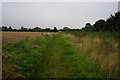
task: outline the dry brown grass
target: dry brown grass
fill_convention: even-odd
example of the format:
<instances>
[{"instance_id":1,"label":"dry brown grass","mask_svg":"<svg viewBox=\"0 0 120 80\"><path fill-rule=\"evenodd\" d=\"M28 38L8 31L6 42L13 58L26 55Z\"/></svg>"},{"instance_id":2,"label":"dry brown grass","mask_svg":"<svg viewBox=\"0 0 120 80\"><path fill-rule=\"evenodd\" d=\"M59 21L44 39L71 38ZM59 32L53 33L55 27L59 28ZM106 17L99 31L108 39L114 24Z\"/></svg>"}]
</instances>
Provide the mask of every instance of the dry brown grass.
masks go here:
<instances>
[{"instance_id":1,"label":"dry brown grass","mask_svg":"<svg viewBox=\"0 0 120 80\"><path fill-rule=\"evenodd\" d=\"M99 64L100 66L100 71L103 75L104 74L105 77L111 78L116 77L120 77L119 74L119 64L120 62L118 53L119 47L118 49L119 43L119 42L111 38L105 38L97 36L90 37L89 34L87 37L87 35L80 37L75 37L74 35L70 34L64 34L64 36L70 39L77 47L78 52L81 53L88 54L86 53L90 51L87 50L91 49L93 50L91 56L89 56L93 61L94 62Z\"/></svg>"},{"instance_id":2,"label":"dry brown grass","mask_svg":"<svg viewBox=\"0 0 120 80\"><path fill-rule=\"evenodd\" d=\"M49 35L54 33L52 32L2 32L2 44L6 44L10 42L13 42L23 39L33 38L38 37L44 35Z\"/></svg>"},{"instance_id":3,"label":"dry brown grass","mask_svg":"<svg viewBox=\"0 0 120 80\"><path fill-rule=\"evenodd\" d=\"M118 77L119 76L118 73L119 75L118 70L119 70L118 67L119 69L118 64L118 53L113 53L109 54L106 58L101 58L101 60L99 62L101 61L101 65L100 69L102 73L104 73L108 78L112 77L110 78L114 77Z\"/></svg>"}]
</instances>

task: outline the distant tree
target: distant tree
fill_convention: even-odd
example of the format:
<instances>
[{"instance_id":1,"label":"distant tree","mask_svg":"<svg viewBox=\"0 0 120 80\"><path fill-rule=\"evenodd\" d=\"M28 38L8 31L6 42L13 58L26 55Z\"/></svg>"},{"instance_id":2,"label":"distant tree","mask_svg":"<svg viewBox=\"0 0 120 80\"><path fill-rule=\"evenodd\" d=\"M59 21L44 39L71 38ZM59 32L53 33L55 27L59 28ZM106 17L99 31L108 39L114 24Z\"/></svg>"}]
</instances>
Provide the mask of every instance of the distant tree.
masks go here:
<instances>
[{"instance_id":1,"label":"distant tree","mask_svg":"<svg viewBox=\"0 0 120 80\"><path fill-rule=\"evenodd\" d=\"M21 30L25 29L23 28L25 27L21 26Z\"/></svg>"},{"instance_id":2,"label":"distant tree","mask_svg":"<svg viewBox=\"0 0 120 80\"><path fill-rule=\"evenodd\" d=\"M20 31L23 31L24 29L23 25L22 27L21 25Z\"/></svg>"},{"instance_id":3,"label":"distant tree","mask_svg":"<svg viewBox=\"0 0 120 80\"><path fill-rule=\"evenodd\" d=\"M96 21L94 25L93 25L95 29L95 31L102 31L106 30L106 28L107 24L106 24L105 20L99 19L101 20Z\"/></svg>"},{"instance_id":4,"label":"distant tree","mask_svg":"<svg viewBox=\"0 0 120 80\"><path fill-rule=\"evenodd\" d=\"M86 23L85 27L88 28L93 26L89 23Z\"/></svg>"},{"instance_id":5,"label":"distant tree","mask_svg":"<svg viewBox=\"0 0 120 80\"><path fill-rule=\"evenodd\" d=\"M47 32L51 32L50 28L46 28L45 31Z\"/></svg>"},{"instance_id":6,"label":"distant tree","mask_svg":"<svg viewBox=\"0 0 120 80\"><path fill-rule=\"evenodd\" d=\"M2 31L7 31L10 30L6 27L8 26L2 26Z\"/></svg>"},{"instance_id":7,"label":"distant tree","mask_svg":"<svg viewBox=\"0 0 120 80\"><path fill-rule=\"evenodd\" d=\"M0 27L0 31L2 31L2 27Z\"/></svg>"},{"instance_id":8,"label":"distant tree","mask_svg":"<svg viewBox=\"0 0 120 80\"><path fill-rule=\"evenodd\" d=\"M29 28L28 30L29 32L33 32L33 29Z\"/></svg>"},{"instance_id":9,"label":"distant tree","mask_svg":"<svg viewBox=\"0 0 120 80\"><path fill-rule=\"evenodd\" d=\"M108 30L112 32L115 31L120 31L120 12L119 12L115 13L116 14L109 16L111 17L106 20L107 24L107 26Z\"/></svg>"},{"instance_id":10,"label":"distant tree","mask_svg":"<svg viewBox=\"0 0 120 80\"><path fill-rule=\"evenodd\" d=\"M57 28L55 26L53 31L55 32L58 32Z\"/></svg>"},{"instance_id":11,"label":"distant tree","mask_svg":"<svg viewBox=\"0 0 120 80\"><path fill-rule=\"evenodd\" d=\"M63 31L70 31L70 28L69 27L65 27L64 26Z\"/></svg>"},{"instance_id":12,"label":"distant tree","mask_svg":"<svg viewBox=\"0 0 120 80\"><path fill-rule=\"evenodd\" d=\"M23 27L22 25L20 31L25 32L29 31L28 30L28 29Z\"/></svg>"},{"instance_id":13,"label":"distant tree","mask_svg":"<svg viewBox=\"0 0 120 80\"><path fill-rule=\"evenodd\" d=\"M17 29L13 29L13 31L19 31Z\"/></svg>"},{"instance_id":14,"label":"distant tree","mask_svg":"<svg viewBox=\"0 0 120 80\"><path fill-rule=\"evenodd\" d=\"M84 31L93 31L93 27L90 23L86 23L85 27L81 29Z\"/></svg>"},{"instance_id":15,"label":"distant tree","mask_svg":"<svg viewBox=\"0 0 120 80\"><path fill-rule=\"evenodd\" d=\"M10 25L8 29L10 30L8 31L13 31L12 27Z\"/></svg>"},{"instance_id":16,"label":"distant tree","mask_svg":"<svg viewBox=\"0 0 120 80\"><path fill-rule=\"evenodd\" d=\"M40 29L42 28L37 27L33 28L33 31L36 32L41 32L42 30Z\"/></svg>"}]
</instances>

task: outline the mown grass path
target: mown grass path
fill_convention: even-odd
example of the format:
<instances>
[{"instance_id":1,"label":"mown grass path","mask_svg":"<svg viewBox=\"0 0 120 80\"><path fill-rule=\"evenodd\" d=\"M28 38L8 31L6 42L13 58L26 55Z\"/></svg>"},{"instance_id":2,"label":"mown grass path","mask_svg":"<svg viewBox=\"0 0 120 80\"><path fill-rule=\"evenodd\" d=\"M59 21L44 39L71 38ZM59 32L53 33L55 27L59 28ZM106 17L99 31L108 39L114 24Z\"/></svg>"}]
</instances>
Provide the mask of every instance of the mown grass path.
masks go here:
<instances>
[{"instance_id":1,"label":"mown grass path","mask_svg":"<svg viewBox=\"0 0 120 80\"><path fill-rule=\"evenodd\" d=\"M67 64L69 64L67 61L68 58L69 60L70 55L74 54L75 52L74 46L67 41L62 35L56 34L58 35L53 35L52 38L48 43L47 48L46 48L44 53L48 55L45 56L49 56L48 59L48 60L45 66L44 67L45 72L44 70L43 73L42 73L44 77L54 78L67 77L65 78L70 77L70 74L68 69L73 67L71 65L67 66Z\"/></svg>"},{"instance_id":2,"label":"mown grass path","mask_svg":"<svg viewBox=\"0 0 120 80\"><path fill-rule=\"evenodd\" d=\"M90 58L91 52L91 50L89 50L87 56L86 54L82 54L78 52L75 45L71 43L71 41L63 36L64 35L58 34L54 34L56 35L53 35L51 40L48 41L47 46L45 50L44 52L43 50L44 55L45 53L47 57L47 60L44 66L44 70L41 74L43 78L75 78L79 77L77 78L83 77L84 79L84 77L88 78L93 77L102 77L98 72L98 65L92 62Z\"/></svg>"}]
</instances>

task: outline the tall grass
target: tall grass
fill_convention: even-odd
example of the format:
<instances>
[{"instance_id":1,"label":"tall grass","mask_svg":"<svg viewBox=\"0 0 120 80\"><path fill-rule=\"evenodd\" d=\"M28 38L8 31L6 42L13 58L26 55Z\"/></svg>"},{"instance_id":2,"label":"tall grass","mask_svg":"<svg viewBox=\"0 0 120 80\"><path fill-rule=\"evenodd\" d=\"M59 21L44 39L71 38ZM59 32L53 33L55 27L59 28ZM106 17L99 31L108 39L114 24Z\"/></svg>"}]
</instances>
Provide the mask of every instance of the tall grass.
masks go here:
<instances>
[{"instance_id":1,"label":"tall grass","mask_svg":"<svg viewBox=\"0 0 120 80\"><path fill-rule=\"evenodd\" d=\"M109 78L113 78L120 77L119 74L120 73L119 66L120 68L119 63L120 63L119 56L119 41L120 41L119 37L120 37L119 33L115 32L70 32L65 34L69 35L65 37L69 38L74 44L78 45L77 46L77 48L80 54L81 52L83 57L85 55L89 55L89 56L90 57L86 59L91 59L93 63L97 64L99 66L98 68L98 72L102 74L104 76L102 77ZM73 36L77 36L75 37L73 39ZM88 54L92 54L90 55Z\"/></svg>"}]
</instances>

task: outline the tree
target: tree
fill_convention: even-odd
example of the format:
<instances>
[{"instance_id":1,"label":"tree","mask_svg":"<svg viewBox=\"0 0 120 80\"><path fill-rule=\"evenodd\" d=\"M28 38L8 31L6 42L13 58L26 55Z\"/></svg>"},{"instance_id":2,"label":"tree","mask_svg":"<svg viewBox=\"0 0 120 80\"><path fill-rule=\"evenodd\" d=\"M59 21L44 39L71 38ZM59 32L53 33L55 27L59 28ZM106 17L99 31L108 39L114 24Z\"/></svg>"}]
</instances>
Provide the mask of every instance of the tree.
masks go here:
<instances>
[{"instance_id":1,"label":"tree","mask_svg":"<svg viewBox=\"0 0 120 80\"><path fill-rule=\"evenodd\" d=\"M2 27L0 27L0 31L2 31Z\"/></svg>"},{"instance_id":2,"label":"tree","mask_svg":"<svg viewBox=\"0 0 120 80\"><path fill-rule=\"evenodd\" d=\"M45 30L46 32L50 32L51 31L50 28L46 28Z\"/></svg>"},{"instance_id":3,"label":"tree","mask_svg":"<svg viewBox=\"0 0 120 80\"><path fill-rule=\"evenodd\" d=\"M89 23L86 23L86 26L84 27L88 28L93 26Z\"/></svg>"},{"instance_id":4,"label":"tree","mask_svg":"<svg viewBox=\"0 0 120 80\"><path fill-rule=\"evenodd\" d=\"M10 25L8 29L10 30L8 31L13 31L12 27Z\"/></svg>"},{"instance_id":5,"label":"tree","mask_svg":"<svg viewBox=\"0 0 120 80\"><path fill-rule=\"evenodd\" d=\"M106 21L108 26L107 26L109 31L113 32L114 31L120 31L120 12L116 12L118 13L115 13L115 15L111 15L110 18L109 17Z\"/></svg>"},{"instance_id":6,"label":"tree","mask_svg":"<svg viewBox=\"0 0 120 80\"><path fill-rule=\"evenodd\" d=\"M66 27L65 28L64 26L63 31L70 31L70 28Z\"/></svg>"},{"instance_id":7,"label":"tree","mask_svg":"<svg viewBox=\"0 0 120 80\"><path fill-rule=\"evenodd\" d=\"M105 20L99 19L101 20L96 21L94 25L93 25L95 29L95 31L105 31L106 29L107 24L106 24Z\"/></svg>"},{"instance_id":8,"label":"tree","mask_svg":"<svg viewBox=\"0 0 120 80\"><path fill-rule=\"evenodd\" d=\"M84 31L93 31L93 27L90 23L86 23L85 27L81 29Z\"/></svg>"},{"instance_id":9,"label":"tree","mask_svg":"<svg viewBox=\"0 0 120 80\"><path fill-rule=\"evenodd\" d=\"M28 31L28 29L23 27L22 25L20 31L26 31L24 32Z\"/></svg>"},{"instance_id":10,"label":"tree","mask_svg":"<svg viewBox=\"0 0 120 80\"><path fill-rule=\"evenodd\" d=\"M8 30L7 26L2 26L2 31L8 31Z\"/></svg>"},{"instance_id":11,"label":"tree","mask_svg":"<svg viewBox=\"0 0 120 80\"><path fill-rule=\"evenodd\" d=\"M42 28L37 27L33 28L33 31L36 32L41 32L42 30L40 29Z\"/></svg>"},{"instance_id":12,"label":"tree","mask_svg":"<svg viewBox=\"0 0 120 80\"><path fill-rule=\"evenodd\" d=\"M57 28L55 26L53 31L55 32L58 32Z\"/></svg>"}]
</instances>

